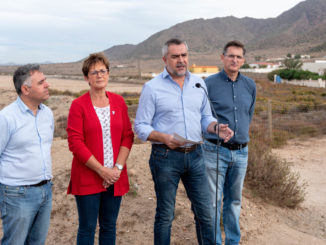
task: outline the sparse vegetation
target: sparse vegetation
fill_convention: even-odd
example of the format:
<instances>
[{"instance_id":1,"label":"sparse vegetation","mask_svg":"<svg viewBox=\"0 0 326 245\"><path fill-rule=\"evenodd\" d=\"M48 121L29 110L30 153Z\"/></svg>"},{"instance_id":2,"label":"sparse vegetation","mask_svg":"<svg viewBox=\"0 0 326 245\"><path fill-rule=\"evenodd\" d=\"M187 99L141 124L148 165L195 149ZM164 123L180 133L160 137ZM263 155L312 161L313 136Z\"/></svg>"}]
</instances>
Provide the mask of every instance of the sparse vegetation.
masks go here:
<instances>
[{"instance_id":1,"label":"sparse vegetation","mask_svg":"<svg viewBox=\"0 0 326 245\"><path fill-rule=\"evenodd\" d=\"M308 50L311 52L321 52L326 50L326 42L323 43Z\"/></svg>"},{"instance_id":2,"label":"sparse vegetation","mask_svg":"<svg viewBox=\"0 0 326 245\"><path fill-rule=\"evenodd\" d=\"M67 128L67 115L63 115L58 118L57 119L55 123L54 137L60 137L64 139L68 138L67 137L66 126Z\"/></svg>"},{"instance_id":3,"label":"sparse vegetation","mask_svg":"<svg viewBox=\"0 0 326 245\"><path fill-rule=\"evenodd\" d=\"M128 193L126 195L128 196L135 197L139 194L137 192L138 190L138 186L135 182L135 185L131 180L130 178L129 181L129 188L130 188Z\"/></svg>"},{"instance_id":4,"label":"sparse vegetation","mask_svg":"<svg viewBox=\"0 0 326 245\"><path fill-rule=\"evenodd\" d=\"M82 90L79 92L72 92L68 90L63 91L54 89L49 89L49 92L51 96L54 95L58 95L71 96L76 98L82 95L88 91L86 90Z\"/></svg>"},{"instance_id":5,"label":"sparse vegetation","mask_svg":"<svg viewBox=\"0 0 326 245\"><path fill-rule=\"evenodd\" d=\"M293 173L288 162L279 159L272 154L270 147L263 142L253 139L250 144L249 161L246 178L246 185L255 193L266 200L278 205L294 208L304 200L305 192L305 184L301 184L299 176L297 173Z\"/></svg>"},{"instance_id":6,"label":"sparse vegetation","mask_svg":"<svg viewBox=\"0 0 326 245\"><path fill-rule=\"evenodd\" d=\"M272 154L271 149L285 145L287 140L295 138L303 138L312 137L326 133L326 102L323 89L293 86L284 84L274 84L258 81L257 86L259 89L255 113L251 128L251 139L247 175L245 183L254 193L266 200L275 204L292 208L297 206L304 200L305 190L305 184L300 182L299 176L291 171L291 165L287 162L281 160ZM270 138L268 126L267 99L272 99L272 137Z\"/></svg>"}]
</instances>

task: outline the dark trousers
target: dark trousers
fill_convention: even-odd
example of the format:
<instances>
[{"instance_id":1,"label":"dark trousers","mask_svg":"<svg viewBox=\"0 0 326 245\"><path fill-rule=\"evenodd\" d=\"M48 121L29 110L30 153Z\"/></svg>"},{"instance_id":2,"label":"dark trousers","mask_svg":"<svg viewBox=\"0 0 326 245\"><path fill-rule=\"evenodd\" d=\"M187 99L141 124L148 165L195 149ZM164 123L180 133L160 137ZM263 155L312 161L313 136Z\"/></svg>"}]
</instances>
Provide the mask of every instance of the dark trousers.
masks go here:
<instances>
[{"instance_id":1,"label":"dark trousers","mask_svg":"<svg viewBox=\"0 0 326 245\"><path fill-rule=\"evenodd\" d=\"M195 150L189 153L178 152L153 145L150 160L150 166L154 183L157 200L157 204L154 228L154 245L166 245L170 244L171 228L174 217L174 212L177 188L180 180L181 179L185 188L187 195L191 202L193 211L195 215L197 237L199 244L209 245L214 244L214 236L213 215L207 178L205 171L205 166L202 157L202 151L200 146Z\"/></svg>"},{"instance_id":2,"label":"dark trousers","mask_svg":"<svg viewBox=\"0 0 326 245\"><path fill-rule=\"evenodd\" d=\"M77 237L77 245L93 245L97 222L98 217L100 227L99 236L99 245L106 245L115 244L116 236L116 223L119 211L122 196L115 197L113 193L114 193L114 189L113 185L108 188L107 192L103 192L89 195L76 195L75 197L77 205L79 218L79 225Z\"/></svg>"}]
</instances>

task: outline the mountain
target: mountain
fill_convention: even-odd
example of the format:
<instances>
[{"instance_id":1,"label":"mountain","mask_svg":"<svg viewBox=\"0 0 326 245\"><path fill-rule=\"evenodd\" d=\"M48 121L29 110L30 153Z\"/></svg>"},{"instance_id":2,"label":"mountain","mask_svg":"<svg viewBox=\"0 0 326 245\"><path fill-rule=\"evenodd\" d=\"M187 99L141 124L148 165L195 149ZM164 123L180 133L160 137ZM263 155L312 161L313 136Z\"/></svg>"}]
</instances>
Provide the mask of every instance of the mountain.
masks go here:
<instances>
[{"instance_id":1,"label":"mountain","mask_svg":"<svg viewBox=\"0 0 326 245\"><path fill-rule=\"evenodd\" d=\"M200 54L205 56L222 49L226 42L236 39L242 41L246 46L248 51L255 53L260 53L267 50L274 55L285 50L289 53L294 52L298 53L303 52L313 51L315 47L319 47L326 41L326 0L307 0L298 4L294 7L275 18L262 19L248 18L250 17L238 18L232 16L209 19L196 19L177 24L165 30L155 33L146 40L136 45L121 45L115 46L103 51L111 60L143 59L143 60L161 57L161 48L165 41L173 37L177 37L186 40L192 53Z\"/></svg>"}]
</instances>

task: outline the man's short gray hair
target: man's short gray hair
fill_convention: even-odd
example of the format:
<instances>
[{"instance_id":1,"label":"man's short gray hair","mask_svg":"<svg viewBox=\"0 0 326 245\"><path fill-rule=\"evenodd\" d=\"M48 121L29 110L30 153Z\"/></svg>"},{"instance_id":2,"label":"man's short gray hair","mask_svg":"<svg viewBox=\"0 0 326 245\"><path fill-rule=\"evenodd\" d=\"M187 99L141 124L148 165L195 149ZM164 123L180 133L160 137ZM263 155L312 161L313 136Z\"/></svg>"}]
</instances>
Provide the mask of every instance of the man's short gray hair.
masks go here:
<instances>
[{"instance_id":1,"label":"man's short gray hair","mask_svg":"<svg viewBox=\"0 0 326 245\"><path fill-rule=\"evenodd\" d=\"M37 64L28 64L26 65L25 65L18 67L14 73L13 78L14 85L17 93L19 95L22 93L21 88L22 85L26 85L29 87L31 87L31 76L34 71L40 71L40 66Z\"/></svg>"},{"instance_id":2,"label":"man's short gray hair","mask_svg":"<svg viewBox=\"0 0 326 245\"><path fill-rule=\"evenodd\" d=\"M166 56L166 55L168 52L168 47L171 45L179 45L184 44L186 47L188 51L188 46L186 42L186 41L181 40L176 38L171 38L173 39L169 39L164 45L162 49L162 56Z\"/></svg>"}]
</instances>

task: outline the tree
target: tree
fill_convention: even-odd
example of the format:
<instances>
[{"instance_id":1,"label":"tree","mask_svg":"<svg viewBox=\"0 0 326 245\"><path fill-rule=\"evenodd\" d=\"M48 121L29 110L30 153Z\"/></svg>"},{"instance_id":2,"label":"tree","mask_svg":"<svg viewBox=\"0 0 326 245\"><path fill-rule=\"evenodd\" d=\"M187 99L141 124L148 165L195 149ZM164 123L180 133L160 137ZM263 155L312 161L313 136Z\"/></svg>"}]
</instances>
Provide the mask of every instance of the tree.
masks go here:
<instances>
[{"instance_id":1,"label":"tree","mask_svg":"<svg viewBox=\"0 0 326 245\"><path fill-rule=\"evenodd\" d=\"M292 69L295 70L300 69L303 64L300 59L296 59L288 58L283 61L284 66L288 69Z\"/></svg>"},{"instance_id":2,"label":"tree","mask_svg":"<svg viewBox=\"0 0 326 245\"><path fill-rule=\"evenodd\" d=\"M246 64L242 65L241 69L250 69L251 68L249 64L245 63Z\"/></svg>"},{"instance_id":3,"label":"tree","mask_svg":"<svg viewBox=\"0 0 326 245\"><path fill-rule=\"evenodd\" d=\"M296 54L294 58L295 59L300 59L301 57L301 55L300 54Z\"/></svg>"},{"instance_id":4,"label":"tree","mask_svg":"<svg viewBox=\"0 0 326 245\"><path fill-rule=\"evenodd\" d=\"M285 56L288 58L292 58L292 57L291 53L289 53Z\"/></svg>"}]
</instances>

